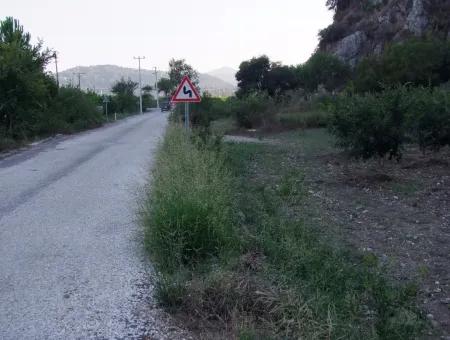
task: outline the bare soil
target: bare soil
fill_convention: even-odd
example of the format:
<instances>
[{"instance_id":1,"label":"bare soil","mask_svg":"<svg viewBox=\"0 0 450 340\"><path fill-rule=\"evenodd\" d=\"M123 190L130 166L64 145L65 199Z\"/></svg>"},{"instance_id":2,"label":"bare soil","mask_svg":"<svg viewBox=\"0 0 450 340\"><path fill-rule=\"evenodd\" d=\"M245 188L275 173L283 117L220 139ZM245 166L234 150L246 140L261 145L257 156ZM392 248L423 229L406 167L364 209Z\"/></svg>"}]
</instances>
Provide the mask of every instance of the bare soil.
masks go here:
<instances>
[{"instance_id":1,"label":"bare soil","mask_svg":"<svg viewBox=\"0 0 450 340\"><path fill-rule=\"evenodd\" d=\"M339 226L344 240L363 251L374 253L387 268L394 278L400 281L413 281L419 284L419 301L432 325L443 338L450 339L450 150L446 149L438 153L422 154L417 148L408 148L400 162L390 161L362 161L350 160L346 154L325 147L312 152L305 152L295 161L305 167L308 192L320 208L325 219Z\"/></svg>"}]
</instances>

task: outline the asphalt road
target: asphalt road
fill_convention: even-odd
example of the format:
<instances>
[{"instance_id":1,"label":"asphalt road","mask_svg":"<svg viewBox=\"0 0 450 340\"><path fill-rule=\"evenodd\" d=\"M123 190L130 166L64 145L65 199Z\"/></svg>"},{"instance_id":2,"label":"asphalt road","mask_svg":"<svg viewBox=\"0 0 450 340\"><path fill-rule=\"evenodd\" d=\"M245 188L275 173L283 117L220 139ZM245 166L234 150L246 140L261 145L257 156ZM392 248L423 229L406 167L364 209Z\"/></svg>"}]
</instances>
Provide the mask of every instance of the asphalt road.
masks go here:
<instances>
[{"instance_id":1,"label":"asphalt road","mask_svg":"<svg viewBox=\"0 0 450 340\"><path fill-rule=\"evenodd\" d=\"M0 160L0 339L82 339L89 338L104 339L141 338L145 336L152 338L178 338L179 330L170 323L170 319L157 308L151 296L151 267L143 251L142 232L135 220L139 191L146 183L154 152L167 124L166 114L155 111L70 137L59 137Z\"/></svg>"}]
</instances>

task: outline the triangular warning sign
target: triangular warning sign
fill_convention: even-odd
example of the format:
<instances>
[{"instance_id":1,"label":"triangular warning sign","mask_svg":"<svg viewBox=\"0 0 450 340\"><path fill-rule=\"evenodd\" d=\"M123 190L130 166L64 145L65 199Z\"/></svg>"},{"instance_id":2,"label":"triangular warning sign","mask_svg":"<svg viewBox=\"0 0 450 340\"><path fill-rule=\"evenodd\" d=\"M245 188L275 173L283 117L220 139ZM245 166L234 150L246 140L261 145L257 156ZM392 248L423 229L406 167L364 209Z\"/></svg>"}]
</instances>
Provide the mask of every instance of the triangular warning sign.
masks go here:
<instances>
[{"instance_id":1,"label":"triangular warning sign","mask_svg":"<svg viewBox=\"0 0 450 340\"><path fill-rule=\"evenodd\" d=\"M184 77L178 86L173 96L172 97L171 101L175 103L186 102L200 102L201 98L196 88L191 81L188 76L184 76Z\"/></svg>"}]
</instances>

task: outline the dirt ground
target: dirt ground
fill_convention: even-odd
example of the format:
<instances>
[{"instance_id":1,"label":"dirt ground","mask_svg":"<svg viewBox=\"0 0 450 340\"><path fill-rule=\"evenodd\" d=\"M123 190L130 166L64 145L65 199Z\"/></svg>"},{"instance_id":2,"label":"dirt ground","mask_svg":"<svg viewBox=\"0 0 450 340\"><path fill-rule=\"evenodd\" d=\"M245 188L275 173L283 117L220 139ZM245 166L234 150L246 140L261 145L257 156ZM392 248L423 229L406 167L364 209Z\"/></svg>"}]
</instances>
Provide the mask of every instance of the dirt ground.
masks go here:
<instances>
[{"instance_id":1,"label":"dirt ground","mask_svg":"<svg viewBox=\"0 0 450 340\"><path fill-rule=\"evenodd\" d=\"M334 148L330 138L324 130L309 130L302 133L294 133L266 136L269 140L277 141L295 149L290 160L289 166L303 167L305 174L305 180L307 193L320 212L321 225L332 224L336 226L345 242L363 251L375 254L393 277L402 282L416 282L419 287L419 301L426 316L435 329L430 336L434 338L450 339L450 152L448 148L437 153L422 154L417 148L407 148L401 161L362 161L350 160L346 154Z\"/></svg>"}]
</instances>

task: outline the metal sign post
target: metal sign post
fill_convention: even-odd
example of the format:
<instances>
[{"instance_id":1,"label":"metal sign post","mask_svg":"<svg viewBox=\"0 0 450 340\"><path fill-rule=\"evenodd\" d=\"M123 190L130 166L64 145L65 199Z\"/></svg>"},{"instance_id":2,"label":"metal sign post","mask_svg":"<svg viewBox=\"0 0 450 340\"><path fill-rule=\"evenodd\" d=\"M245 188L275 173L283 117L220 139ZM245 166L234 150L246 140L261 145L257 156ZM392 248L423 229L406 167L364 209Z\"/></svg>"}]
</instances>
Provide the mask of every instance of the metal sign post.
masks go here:
<instances>
[{"instance_id":1,"label":"metal sign post","mask_svg":"<svg viewBox=\"0 0 450 340\"><path fill-rule=\"evenodd\" d=\"M185 128L188 129L189 129L189 103L187 102L185 102Z\"/></svg>"},{"instance_id":2,"label":"metal sign post","mask_svg":"<svg viewBox=\"0 0 450 340\"><path fill-rule=\"evenodd\" d=\"M184 115L185 125L185 129L189 129L190 122L189 115L189 103L197 103L201 101L201 98L196 88L190 80L189 77L185 76L180 83L177 88L177 89L172 97L171 102L174 103L185 103L185 111Z\"/></svg>"}]
</instances>

